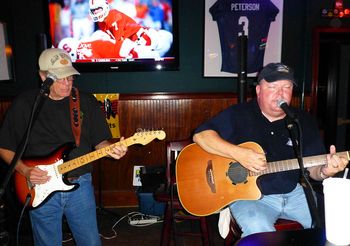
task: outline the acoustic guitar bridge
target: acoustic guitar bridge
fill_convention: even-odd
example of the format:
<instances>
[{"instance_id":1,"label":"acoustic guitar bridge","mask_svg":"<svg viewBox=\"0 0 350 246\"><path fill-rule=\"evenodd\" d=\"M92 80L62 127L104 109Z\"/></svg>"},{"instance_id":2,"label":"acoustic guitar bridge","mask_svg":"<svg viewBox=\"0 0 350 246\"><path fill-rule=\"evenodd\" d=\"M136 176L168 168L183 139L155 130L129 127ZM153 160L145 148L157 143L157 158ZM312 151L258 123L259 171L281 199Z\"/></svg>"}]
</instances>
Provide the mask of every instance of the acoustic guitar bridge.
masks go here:
<instances>
[{"instance_id":1,"label":"acoustic guitar bridge","mask_svg":"<svg viewBox=\"0 0 350 246\"><path fill-rule=\"evenodd\" d=\"M210 188L212 193L216 193L215 179L213 169L212 160L209 160L207 164L206 173L206 179L208 184Z\"/></svg>"}]
</instances>

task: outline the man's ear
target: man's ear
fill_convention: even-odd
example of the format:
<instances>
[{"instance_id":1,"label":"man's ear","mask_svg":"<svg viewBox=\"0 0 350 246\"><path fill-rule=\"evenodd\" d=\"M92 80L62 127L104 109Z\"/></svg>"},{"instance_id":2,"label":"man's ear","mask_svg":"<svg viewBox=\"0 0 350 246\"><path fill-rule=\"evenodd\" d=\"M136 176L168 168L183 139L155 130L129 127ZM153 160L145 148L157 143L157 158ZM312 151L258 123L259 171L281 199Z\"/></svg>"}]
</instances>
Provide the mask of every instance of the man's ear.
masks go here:
<instances>
[{"instance_id":1,"label":"man's ear","mask_svg":"<svg viewBox=\"0 0 350 246\"><path fill-rule=\"evenodd\" d=\"M258 96L260 93L261 87L258 83L258 86L257 84L255 89L256 91L256 95Z\"/></svg>"}]
</instances>

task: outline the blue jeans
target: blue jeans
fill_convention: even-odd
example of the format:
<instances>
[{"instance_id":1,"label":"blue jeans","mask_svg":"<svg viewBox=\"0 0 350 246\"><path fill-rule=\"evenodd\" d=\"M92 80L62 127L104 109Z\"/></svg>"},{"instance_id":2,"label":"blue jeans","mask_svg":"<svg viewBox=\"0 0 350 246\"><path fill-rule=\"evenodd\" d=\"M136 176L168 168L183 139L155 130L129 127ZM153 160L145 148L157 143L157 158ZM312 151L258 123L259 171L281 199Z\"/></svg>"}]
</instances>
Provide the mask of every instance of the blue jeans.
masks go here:
<instances>
[{"instance_id":1,"label":"blue jeans","mask_svg":"<svg viewBox=\"0 0 350 246\"><path fill-rule=\"evenodd\" d=\"M236 201L229 206L232 215L242 230L242 237L255 233L273 231L275 231L274 224L278 218L288 219L298 221L305 229L310 228L312 224L312 220L305 194L302 187L299 183L296 188L289 193L285 194L264 195L258 200L254 200L246 201L248 200Z\"/></svg>"},{"instance_id":2,"label":"blue jeans","mask_svg":"<svg viewBox=\"0 0 350 246\"><path fill-rule=\"evenodd\" d=\"M73 183L77 183L81 186L74 191L66 192L57 192L41 206L30 211L30 216L34 240L36 246L62 246L62 217L65 215L75 241L76 245L87 246L100 246L101 244L97 225L95 200L91 174L85 174Z\"/></svg>"}]
</instances>

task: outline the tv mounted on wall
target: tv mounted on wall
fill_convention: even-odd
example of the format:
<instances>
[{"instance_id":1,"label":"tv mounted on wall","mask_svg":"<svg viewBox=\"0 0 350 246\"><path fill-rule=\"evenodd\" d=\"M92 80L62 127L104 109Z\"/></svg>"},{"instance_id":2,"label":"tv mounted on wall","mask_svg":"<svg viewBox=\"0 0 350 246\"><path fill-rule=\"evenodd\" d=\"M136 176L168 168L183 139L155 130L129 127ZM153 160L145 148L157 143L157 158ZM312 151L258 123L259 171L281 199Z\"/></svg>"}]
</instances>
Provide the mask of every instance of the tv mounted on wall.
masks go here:
<instances>
[{"instance_id":1,"label":"tv mounted on wall","mask_svg":"<svg viewBox=\"0 0 350 246\"><path fill-rule=\"evenodd\" d=\"M74 66L81 72L134 71L177 70L179 66L178 31L178 17L177 0L44 0L48 7L49 46L65 49L71 55Z\"/></svg>"},{"instance_id":2,"label":"tv mounted on wall","mask_svg":"<svg viewBox=\"0 0 350 246\"><path fill-rule=\"evenodd\" d=\"M10 44L6 26L6 23L0 21L0 81L6 81L6 82L14 80L13 61L13 56L12 47Z\"/></svg>"}]
</instances>

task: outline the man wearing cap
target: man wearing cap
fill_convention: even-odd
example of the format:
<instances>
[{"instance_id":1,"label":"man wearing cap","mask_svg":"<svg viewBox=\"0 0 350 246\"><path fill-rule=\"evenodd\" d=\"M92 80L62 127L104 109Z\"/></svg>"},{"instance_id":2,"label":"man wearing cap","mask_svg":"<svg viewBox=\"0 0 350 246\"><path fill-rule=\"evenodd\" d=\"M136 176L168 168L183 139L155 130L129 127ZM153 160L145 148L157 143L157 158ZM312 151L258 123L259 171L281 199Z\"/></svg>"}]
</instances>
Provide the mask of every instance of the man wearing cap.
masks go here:
<instances>
[{"instance_id":1,"label":"man wearing cap","mask_svg":"<svg viewBox=\"0 0 350 246\"><path fill-rule=\"evenodd\" d=\"M279 63L270 63L263 68L258 76L258 83L256 87L256 98L244 103L231 106L197 128L193 137L194 142L200 145L207 152L235 160L248 170L257 173L264 171L269 162L291 159L295 158L291 135L287 127L288 118L279 105L281 101L290 104L292 97L293 88L295 82L292 70L286 65ZM275 230L274 223L279 218L289 219L297 221L305 228L311 228L312 220L303 188L299 183L300 179L300 170L291 170L293 171L278 172L259 176L257 183L262 195L259 200L245 200L235 201L229 205L231 213L242 230L242 237L255 233ZM316 122L309 114L299 109L291 107L292 112L298 117L303 133L303 156L312 156L326 153ZM332 145L327 156L327 164L308 168L311 178L315 180L322 180L335 174L344 169L348 161L336 155L336 148ZM238 145L250 141L257 143L262 147L264 153L259 153L248 146L244 147Z\"/></svg>"},{"instance_id":2,"label":"man wearing cap","mask_svg":"<svg viewBox=\"0 0 350 246\"><path fill-rule=\"evenodd\" d=\"M45 157L49 156L63 145L67 143L75 142L77 146L69 153L69 160L88 153L95 149L99 149L111 145L111 134L102 111L96 99L91 94L79 93L80 103L79 109L80 121L74 120L79 123L81 132L78 138L75 137L71 120L72 116L70 110L72 91L78 92L73 86L74 76L79 75L78 71L73 67L69 56L64 50L53 48L42 51L39 58L40 78L44 81L49 77L54 80L49 90L48 96L41 107L37 118L33 123L27 146L24 153L23 157ZM56 192L39 206L30 211L30 216L35 245L62 245L62 217L65 216L77 245L101 245L97 226L95 201L91 175L92 167L90 163L82 166L67 173L68 181L79 184L76 190L68 192ZM35 98L39 92L39 88L23 93L13 100L0 129L0 157L7 163L11 162L28 126L29 121ZM45 184L52 178L48 172L37 167L30 167L25 165L25 161L19 160L15 170L25 177L32 185ZM108 154L113 158L118 159L124 156L128 148L122 145L112 149Z\"/></svg>"}]
</instances>

